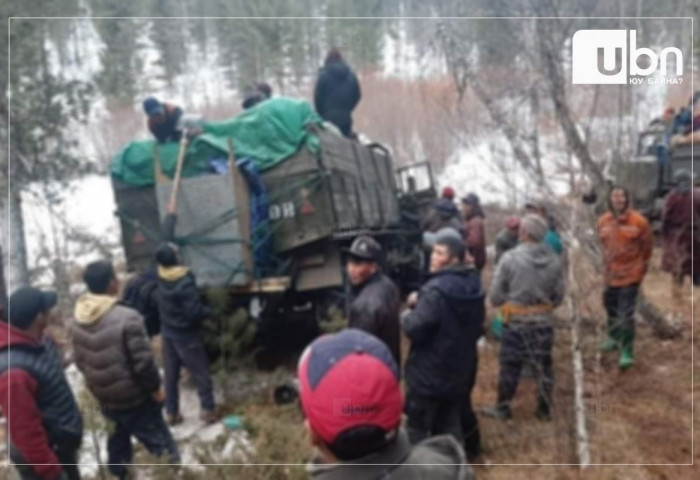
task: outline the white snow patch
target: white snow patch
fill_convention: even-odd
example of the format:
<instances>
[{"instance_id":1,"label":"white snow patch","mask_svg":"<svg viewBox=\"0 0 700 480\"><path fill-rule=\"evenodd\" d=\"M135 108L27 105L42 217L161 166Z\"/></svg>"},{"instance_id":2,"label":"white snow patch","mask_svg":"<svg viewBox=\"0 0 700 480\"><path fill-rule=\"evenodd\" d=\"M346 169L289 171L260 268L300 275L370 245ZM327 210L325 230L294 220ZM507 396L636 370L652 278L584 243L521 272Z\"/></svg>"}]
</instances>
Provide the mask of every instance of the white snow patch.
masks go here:
<instances>
[{"instance_id":1,"label":"white snow patch","mask_svg":"<svg viewBox=\"0 0 700 480\"><path fill-rule=\"evenodd\" d=\"M197 453L198 449L206 449L213 460L218 463L239 463L252 455L254 450L246 431L242 430L230 431L221 423L206 425L199 420L199 403L196 391L182 384L180 390L180 407L184 417L184 423L170 428L180 451L183 468L195 472L202 472L205 468L200 465ZM88 478L98 476L99 468L98 454L94 447L93 435L96 436L99 452L99 458L105 465L108 458L106 447L108 433L102 429L93 431L86 428L79 457L81 473ZM65 371L68 382L77 399L81 398L80 393L86 388L84 377L73 363ZM81 405L83 412L92 406ZM135 446L138 442L132 438L132 442Z\"/></svg>"}]
</instances>

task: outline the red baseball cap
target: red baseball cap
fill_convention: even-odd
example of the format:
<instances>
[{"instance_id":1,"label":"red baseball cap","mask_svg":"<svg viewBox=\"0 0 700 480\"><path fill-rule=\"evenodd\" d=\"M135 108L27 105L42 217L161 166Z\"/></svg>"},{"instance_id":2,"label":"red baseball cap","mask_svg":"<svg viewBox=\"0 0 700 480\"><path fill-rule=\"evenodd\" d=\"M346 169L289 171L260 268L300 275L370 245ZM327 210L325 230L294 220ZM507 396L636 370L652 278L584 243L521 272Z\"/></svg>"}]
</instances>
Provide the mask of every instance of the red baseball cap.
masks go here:
<instances>
[{"instance_id":1,"label":"red baseball cap","mask_svg":"<svg viewBox=\"0 0 700 480\"><path fill-rule=\"evenodd\" d=\"M387 346L380 340L372 335L358 329L347 329L338 333L323 336L314 341L303 353L298 366L301 406L312 429L325 443L331 445L340 434L354 427L365 426L375 426L389 432L399 427L403 406L403 398L399 382L399 370Z\"/></svg>"}]
</instances>

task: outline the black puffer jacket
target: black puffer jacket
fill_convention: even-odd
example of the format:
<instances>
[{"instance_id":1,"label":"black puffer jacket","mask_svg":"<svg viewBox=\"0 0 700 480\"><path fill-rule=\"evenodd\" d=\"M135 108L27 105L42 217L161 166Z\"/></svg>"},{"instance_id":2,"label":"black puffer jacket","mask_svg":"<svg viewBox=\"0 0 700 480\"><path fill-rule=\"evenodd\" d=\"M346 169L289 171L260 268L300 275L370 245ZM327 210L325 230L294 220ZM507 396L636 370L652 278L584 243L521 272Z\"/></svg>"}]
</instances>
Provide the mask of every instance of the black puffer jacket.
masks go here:
<instances>
[{"instance_id":1,"label":"black puffer jacket","mask_svg":"<svg viewBox=\"0 0 700 480\"><path fill-rule=\"evenodd\" d=\"M211 315L211 309L203 303L197 288L194 274L184 267L177 266L167 269L159 267L158 305L163 337L184 338L191 337L197 334L202 321Z\"/></svg>"},{"instance_id":2,"label":"black puffer jacket","mask_svg":"<svg viewBox=\"0 0 700 480\"><path fill-rule=\"evenodd\" d=\"M359 82L355 74L345 62L339 60L327 64L320 70L314 93L314 102L316 110L323 119L336 125L346 137L352 133L352 112L361 99L361 92Z\"/></svg>"},{"instance_id":3,"label":"black puffer jacket","mask_svg":"<svg viewBox=\"0 0 700 480\"><path fill-rule=\"evenodd\" d=\"M383 341L389 348L399 367L400 365L400 331L399 318L401 305L398 289L391 280L380 272L377 272L364 283L355 289L355 297L351 305L349 315L349 327L356 328L369 332Z\"/></svg>"},{"instance_id":4,"label":"black puffer jacket","mask_svg":"<svg viewBox=\"0 0 700 480\"><path fill-rule=\"evenodd\" d=\"M72 335L75 363L84 376L89 390L102 405L115 409L127 409L141 404L160 387L160 378L141 316L133 309L109 301L105 296L86 294L77 301L75 315L75 321L72 326Z\"/></svg>"},{"instance_id":5,"label":"black puffer jacket","mask_svg":"<svg viewBox=\"0 0 700 480\"><path fill-rule=\"evenodd\" d=\"M402 322L403 330L411 341L411 345L405 372L408 389L417 395L433 397L444 397L462 393L467 389L469 378L476 360L476 343L483 330L484 310L484 293L481 286L480 277L476 269L460 265L434 273L420 291L415 309L405 316Z\"/></svg>"}]
</instances>

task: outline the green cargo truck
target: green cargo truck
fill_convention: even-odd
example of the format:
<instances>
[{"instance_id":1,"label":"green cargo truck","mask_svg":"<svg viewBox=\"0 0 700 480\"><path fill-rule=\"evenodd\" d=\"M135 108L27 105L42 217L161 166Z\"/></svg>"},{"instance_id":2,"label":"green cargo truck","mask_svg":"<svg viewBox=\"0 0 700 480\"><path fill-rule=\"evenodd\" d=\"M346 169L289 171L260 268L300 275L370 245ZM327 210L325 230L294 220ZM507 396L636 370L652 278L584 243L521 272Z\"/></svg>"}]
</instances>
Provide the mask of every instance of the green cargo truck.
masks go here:
<instances>
[{"instance_id":1,"label":"green cargo truck","mask_svg":"<svg viewBox=\"0 0 700 480\"><path fill-rule=\"evenodd\" d=\"M185 262L192 268L201 287L224 287L241 300L252 300L254 314L273 318L301 316L321 320L330 303L342 306L348 289L344 274L342 250L358 235L372 235L383 245L385 252L384 270L406 291L417 287L422 267L421 233L419 229L419 205L435 195L430 173L428 186L421 191L407 191L394 169L394 162L388 149L377 143L367 145L345 138L316 122L306 122L303 126L308 136L292 155L261 168L257 181L264 186L267 212L267 219L256 225L250 220L261 205L251 191L251 184L233 159L240 158L237 138L231 138L232 152L219 152L218 165L227 165L218 174L205 172L183 178L178 199L176 239ZM123 170L113 167L113 183L128 268L133 271L143 270L149 265L159 240L158 233L172 185L172 167L155 153L152 157L155 164L152 184L136 185L124 181ZM259 248L268 238L271 242L271 253L266 265L259 265ZM429 171L429 166L423 164L415 168Z\"/></svg>"}]
</instances>

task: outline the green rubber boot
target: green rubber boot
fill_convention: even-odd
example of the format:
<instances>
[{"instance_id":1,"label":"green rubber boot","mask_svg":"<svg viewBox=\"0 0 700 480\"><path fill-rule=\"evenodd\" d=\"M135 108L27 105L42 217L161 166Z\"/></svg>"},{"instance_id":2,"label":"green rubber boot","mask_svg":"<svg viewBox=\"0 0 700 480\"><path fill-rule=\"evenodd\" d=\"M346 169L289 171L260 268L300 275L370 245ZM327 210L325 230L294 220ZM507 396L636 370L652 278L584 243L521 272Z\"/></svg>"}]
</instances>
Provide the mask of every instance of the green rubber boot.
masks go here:
<instances>
[{"instance_id":1,"label":"green rubber boot","mask_svg":"<svg viewBox=\"0 0 700 480\"><path fill-rule=\"evenodd\" d=\"M633 350L631 346L626 346L622 348L622 349L619 361L619 369L625 370L631 367L634 363L634 357Z\"/></svg>"}]
</instances>

